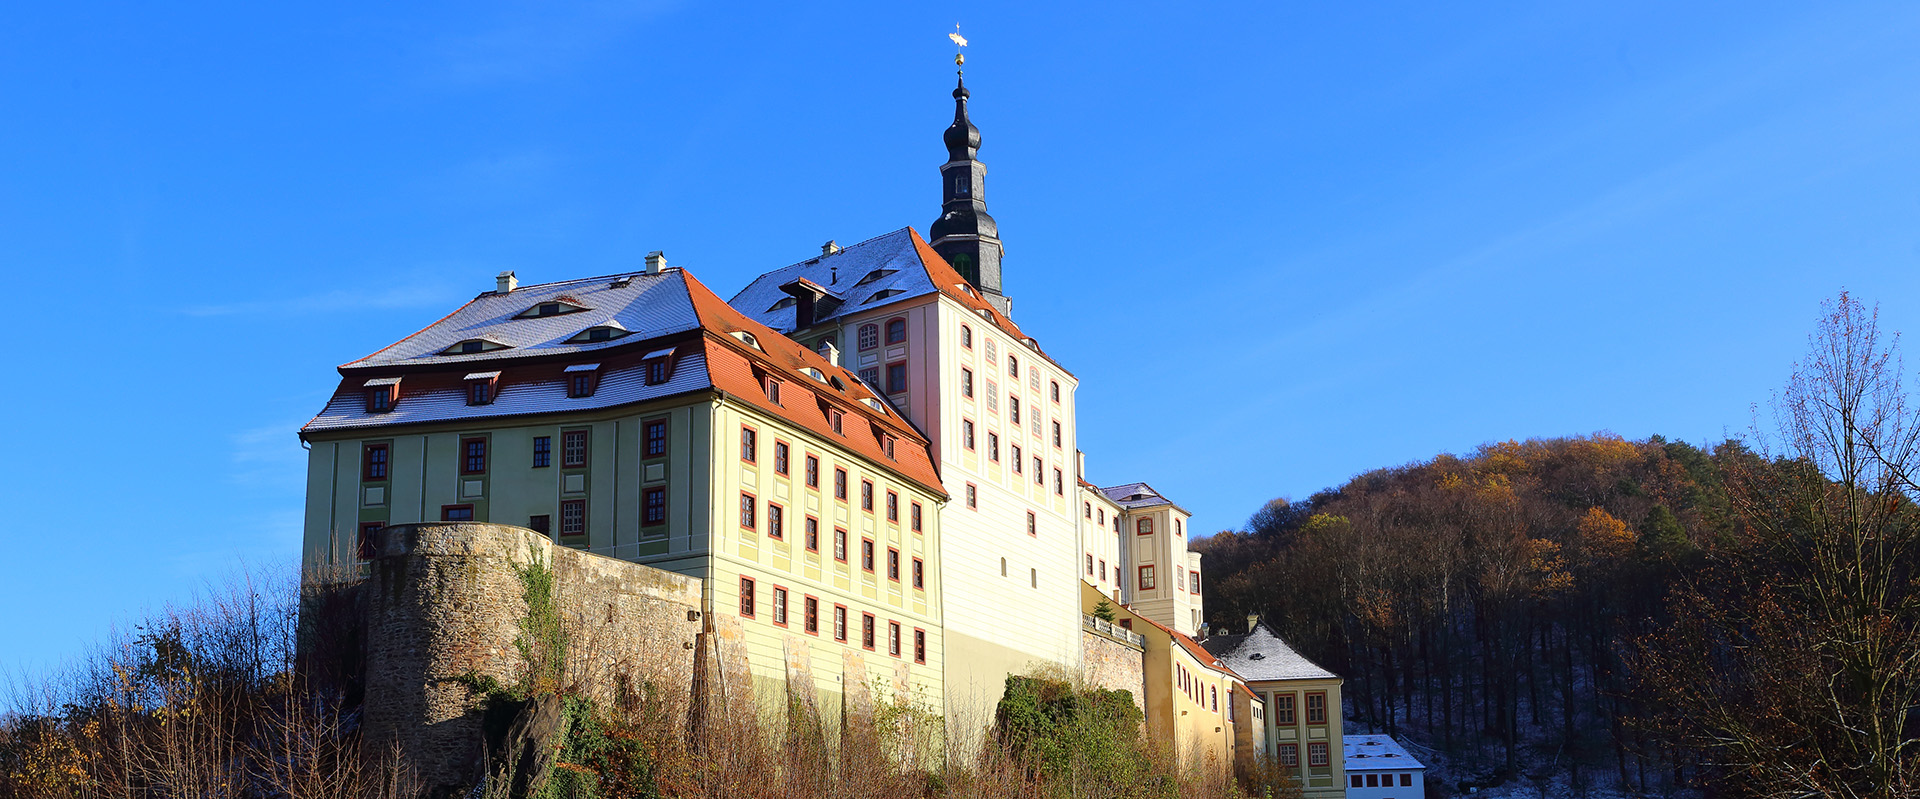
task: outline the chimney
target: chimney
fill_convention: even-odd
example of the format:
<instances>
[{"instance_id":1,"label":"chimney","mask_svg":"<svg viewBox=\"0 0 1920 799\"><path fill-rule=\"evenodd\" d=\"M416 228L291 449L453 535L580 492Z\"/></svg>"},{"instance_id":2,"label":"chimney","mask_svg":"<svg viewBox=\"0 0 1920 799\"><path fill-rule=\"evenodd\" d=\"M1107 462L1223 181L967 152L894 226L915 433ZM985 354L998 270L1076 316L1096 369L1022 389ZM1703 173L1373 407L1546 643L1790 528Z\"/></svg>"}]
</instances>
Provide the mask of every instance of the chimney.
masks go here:
<instances>
[{"instance_id":1,"label":"chimney","mask_svg":"<svg viewBox=\"0 0 1920 799\"><path fill-rule=\"evenodd\" d=\"M1250 634L1259 621L1259 615L1255 614L1250 614L1246 617L1248 633Z\"/></svg>"},{"instance_id":2,"label":"chimney","mask_svg":"<svg viewBox=\"0 0 1920 799\"><path fill-rule=\"evenodd\" d=\"M819 354L833 365L840 366L840 352L831 340L823 340L820 345Z\"/></svg>"},{"instance_id":3,"label":"chimney","mask_svg":"<svg viewBox=\"0 0 1920 799\"><path fill-rule=\"evenodd\" d=\"M837 246L836 241L830 240L822 245L821 255L830 255L839 252L841 248Z\"/></svg>"},{"instance_id":4,"label":"chimney","mask_svg":"<svg viewBox=\"0 0 1920 799\"><path fill-rule=\"evenodd\" d=\"M645 259L645 274L652 275L660 274L666 265L666 260L662 251L655 250L648 253Z\"/></svg>"},{"instance_id":5,"label":"chimney","mask_svg":"<svg viewBox=\"0 0 1920 799\"><path fill-rule=\"evenodd\" d=\"M496 293L501 294L507 294L516 289L518 284L517 278L514 271L502 271L496 277Z\"/></svg>"},{"instance_id":6,"label":"chimney","mask_svg":"<svg viewBox=\"0 0 1920 799\"><path fill-rule=\"evenodd\" d=\"M815 321L817 305L826 294L825 289L804 278L797 278L789 283L781 285L780 289L795 300L795 317L793 331L800 331L813 325Z\"/></svg>"},{"instance_id":7,"label":"chimney","mask_svg":"<svg viewBox=\"0 0 1920 799\"><path fill-rule=\"evenodd\" d=\"M1086 457L1084 451L1076 450L1076 476L1083 480L1085 476L1085 463Z\"/></svg>"}]
</instances>

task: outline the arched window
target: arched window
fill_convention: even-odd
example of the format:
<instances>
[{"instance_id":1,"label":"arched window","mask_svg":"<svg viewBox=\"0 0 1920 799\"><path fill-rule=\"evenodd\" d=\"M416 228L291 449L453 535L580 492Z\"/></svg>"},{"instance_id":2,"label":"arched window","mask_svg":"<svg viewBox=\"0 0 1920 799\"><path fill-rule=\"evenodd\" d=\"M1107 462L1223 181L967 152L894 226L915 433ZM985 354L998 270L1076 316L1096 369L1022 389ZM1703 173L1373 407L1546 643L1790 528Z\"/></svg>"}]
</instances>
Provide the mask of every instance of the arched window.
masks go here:
<instances>
[{"instance_id":1,"label":"arched window","mask_svg":"<svg viewBox=\"0 0 1920 799\"><path fill-rule=\"evenodd\" d=\"M1016 357L1009 355L1007 359L1008 373L1010 377L1019 378L1019 363Z\"/></svg>"},{"instance_id":2,"label":"arched window","mask_svg":"<svg viewBox=\"0 0 1920 799\"><path fill-rule=\"evenodd\" d=\"M906 340L907 330L906 320L902 318L896 318L889 321L886 328L886 343L891 344L901 343Z\"/></svg>"},{"instance_id":3,"label":"arched window","mask_svg":"<svg viewBox=\"0 0 1920 799\"><path fill-rule=\"evenodd\" d=\"M962 325L960 333L960 340L963 347L971 349L973 345L972 332L969 326Z\"/></svg>"},{"instance_id":4,"label":"arched window","mask_svg":"<svg viewBox=\"0 0 1920 799\"><path fill-rule=\"evenodd\" d=\"M862 352L875 348L878 344L878 326L874 324L865 324L858 328L857 338L859 348Z\"/></svg>"}]
</instances>

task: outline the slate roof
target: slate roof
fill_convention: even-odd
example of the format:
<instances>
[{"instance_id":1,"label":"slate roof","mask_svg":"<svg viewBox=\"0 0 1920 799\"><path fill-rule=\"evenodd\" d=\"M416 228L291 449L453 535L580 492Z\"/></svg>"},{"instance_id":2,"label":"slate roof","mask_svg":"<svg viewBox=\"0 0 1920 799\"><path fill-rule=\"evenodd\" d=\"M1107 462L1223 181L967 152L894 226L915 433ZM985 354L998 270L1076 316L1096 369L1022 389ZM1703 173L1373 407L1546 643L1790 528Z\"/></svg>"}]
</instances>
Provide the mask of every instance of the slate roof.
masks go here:
<instances>
[{"instance_id":1,"label":"slate roof","mask_svg":"<svg viewBox=\"0 0 1920 799\"><path fill-rule=\"evenodd\" d=\"M434 422L487 420L532 414L604 409L699 391L716 391L835 442L945 498L927 438L852 373L733 309L683 269L667 269L656 275L637 275L624 287L605 277L518 288L506 295L485 294L424 329L368 357L339 367L344 379L321 412L301 430L302 434ZM654 331L591 344L556 344L607 319L607 310L631 329ZM500 373L492 403L467 405L465 380L479 368ZM595 310L544 318L515 318L520 312L565 294ZM590 397L568 398L566 372L585 365L599 365L599 385ZM365 409L367 386L397 379L399 396L388 412L370 413ZM436 354L479 333L513 344L513 348L446 356ZM646 385L643 362L664 353L674 365L666 383ZM783 380L780 405L768 400L761 379L770 374ZM841 433L832 432L822 401L845 414ZM884 455L883 433L896 437L895 458ZM747 333L760 345L757 350L732 334ZM839 385L813 379L806 370L816 370Z\"/></svg>"},{"instance_id":2,"label":"slate roof","mask_svg":"<svg viewBox=\"0 0 1920 799\"><path fill-rule=\"evenodd\" d=\"M1014 322L986 301L910 226L859 243L760 275L728 301L731 306L759 322L784 333L795 333L795 304L782 302L790 297L781 287L800 279L812 282L829 294L815 308L815 325L886 306L940 293L968 308L1019 342L1029 338ZM1035 344L1032 349L1062 371L1072 374ZM870 275L880 275L870 282L859 284Z\"/></svg>"},{"instance_id":3,"label":"slate roof","mask_svg":"<svg viewBox=\"0 0 1920 799\"><path fill-rule=\"evenodd\" d=\"M1098 489L1108 499L1126 510L1132 510L1163 505L1171 505L1185 512L1185 509L1161 495L1147 483L1139 482ZM1139 499L1127 499L1139 495Z\"/></svg>"},{"instance_id":4,"label":"slate roof","mask_svg":"<svg viewBox=\"0 0 1920 799\"><path fill-rule=\"evenodd\" d=\"M1343 735L1345 770L1349 772L1362 771L1405 771L1425 768L1403 746L1389 735L1370 734L1366 735Z\"/></svg>"},{"instance_id":5,"label":"slate roof","mask_svg":"<svg viewBox=\"0 0 1920 799\"><path fill-rule=\"evenodd\" d=\"M1186 651L1191 656L1205 667L1243 681L1249 679L1235 670L1229 664L1209 651L1200 643L1188 636L1141 614L1133 609L1131 605L1126 605L1132 616L1168 634L1175 644Z\"/></svg>"},{"instance_id":6,"label":"slate roof","mask_svg":"<svg viewBox=\"0 0 1920 799\"><path fill-rule=\"evenodd\" d=\"M1235 672L1252 682L1303 679L1340 679L1337 675L1321 667L1300 655L1261 621L1247 635L1213 635L1199 643Z\"/></svg>"}]
</instances>

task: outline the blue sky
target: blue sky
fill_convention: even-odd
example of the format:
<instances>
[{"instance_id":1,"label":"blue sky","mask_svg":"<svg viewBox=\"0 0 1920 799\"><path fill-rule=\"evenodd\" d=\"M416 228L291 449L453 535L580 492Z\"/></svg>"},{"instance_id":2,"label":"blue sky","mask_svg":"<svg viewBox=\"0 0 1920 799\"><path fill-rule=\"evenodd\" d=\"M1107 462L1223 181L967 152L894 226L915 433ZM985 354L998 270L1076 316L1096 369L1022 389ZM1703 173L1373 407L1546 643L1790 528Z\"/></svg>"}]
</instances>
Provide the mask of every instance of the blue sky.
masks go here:
<instances>
[{"instance_id":1,"label":"blue sky","mask_svg":"<svg viewBox=\"0 0 1920 799\"><path fill-rule=\"evenodd\" d=\"M1028 3L844 4L478 3L14 4L0 13L0 275L7 283L10 364L0 396L0 498L8 509L0 569L0 669L36 670L69 657L129 615L252 564L291 564L298 539L303 457L294 434L336 384L334 367L409 333L515 270L526 283L635 269L657 248L725 296L762 271L935 216L952 75L946 32L962 22L992 210L1001 223L1017 319L1082 380L1080 436L1096 483L1148 480L1195 512L1195 530L1232 528L1272 496L1302 497L1360 472L1504 439L1611 431L1705 442L1745 429L1801 351L1822 300L1845 288L1880 306L1888 328L1917 330L1920 269L1920 6L1891 3L1249 4L1235 8L1116 3L1047 9Z\"/></svg>"}]
</instances>

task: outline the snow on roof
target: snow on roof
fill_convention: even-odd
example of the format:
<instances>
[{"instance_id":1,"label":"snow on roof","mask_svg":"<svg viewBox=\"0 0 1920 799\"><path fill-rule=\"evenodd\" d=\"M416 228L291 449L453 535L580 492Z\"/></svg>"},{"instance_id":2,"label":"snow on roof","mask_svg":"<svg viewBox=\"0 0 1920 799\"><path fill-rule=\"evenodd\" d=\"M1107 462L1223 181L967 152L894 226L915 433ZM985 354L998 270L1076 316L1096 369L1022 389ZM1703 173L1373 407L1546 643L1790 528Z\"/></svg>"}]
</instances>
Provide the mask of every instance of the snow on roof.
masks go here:
<instances>
[{"instance_id":1,"label":"snow on roof","mask_svg":"<svg viewBox=\"0 0 1920 799\"><path fill-rule=\"evenodd\" d=\"M1386 770L1401 771L1425 769L1423 765L1416 759L1398 742L1389 735L1343 735L1346 772Z\"/></svg>"},{"instance_id":2,"label":"snow on roof","mask_svg":"<svg viewBox=\"0 0 1920 799\"><path fill-rule=\"evenodd\" d=\"M799 279L807 280L822 289L838 303L816 305L816 324L875 307L881 301L920 296L938 291L914 246L910 228L904 228L761 275L728 301L730 305L772 329L791 333L795 327L795 304L779 302L789 296L781 287Z\"/></svg>"},{"instance_id":3,"label":"snow on roof","mask_svg":"<svg viewBox=\"0 0 1920 799\"><path fill-rule=\"evenodd\" d=\"M1321 667L1297 653L1261 621L1246 635L1216 635L1206 638L1201 645L1250 682L1307 679L1340 679L1337 675Z\"/></svg>"},{"instance_id":4,"label":"snow on roof","mask_svg":"<svg viewBox=\"0 0 1920 799\"><path fill-rule=\"evenodd\" d=\"M1163 505L1171 505L1179 509L1177 504L1166 498L1146 483L1139 482L1098 489L1111 501L1127 510L1132 510Z\"/></svg>"}]
</instances>

